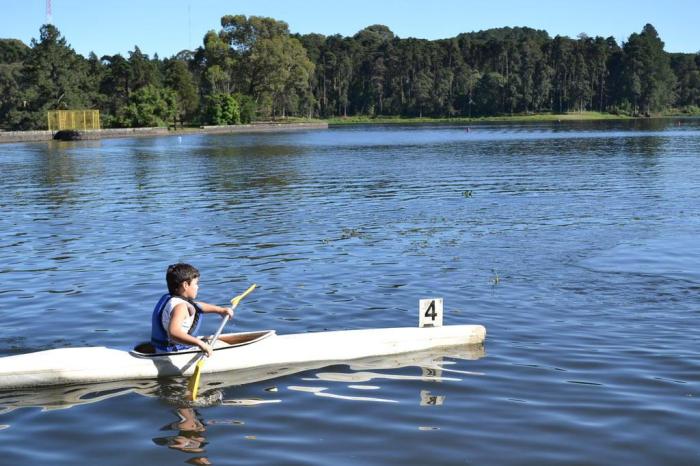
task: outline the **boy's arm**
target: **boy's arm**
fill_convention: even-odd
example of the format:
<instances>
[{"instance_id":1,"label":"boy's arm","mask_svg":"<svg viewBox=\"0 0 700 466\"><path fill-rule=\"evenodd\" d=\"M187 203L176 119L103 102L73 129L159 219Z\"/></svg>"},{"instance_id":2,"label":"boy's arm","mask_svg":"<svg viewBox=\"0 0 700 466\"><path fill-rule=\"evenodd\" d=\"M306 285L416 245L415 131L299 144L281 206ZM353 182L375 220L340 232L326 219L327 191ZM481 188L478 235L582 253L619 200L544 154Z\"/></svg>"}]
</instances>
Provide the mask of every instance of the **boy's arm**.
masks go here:
<instances>
[{"instance_id":1,"label":"boy's arm","mask_svg":"<svg viewBox=\"0 0 700 466\"><path fill-rule=\"evenodd\" d=\"M233 308L229 307L223 307L210 304L203 302L195 302L201 308L204 313L217 313L223 316L228 314L231 319L233 316Z\"/></svg>"},{"instance_id":2,"label":"boy's arm","mask_svg":"<svg viewBox=\"0 0 700 466\"><path fill-rule=\"evenodd\" d=\"M202 340L191 335L190 335L182 329L182 323L189 314L187 307L183 302L174 307L171 315L171 319L168 328L168 332L171 338L181 343L200 347L204 351L210 356L212 355L212 347Z\"/></svg>"}]
</instances>

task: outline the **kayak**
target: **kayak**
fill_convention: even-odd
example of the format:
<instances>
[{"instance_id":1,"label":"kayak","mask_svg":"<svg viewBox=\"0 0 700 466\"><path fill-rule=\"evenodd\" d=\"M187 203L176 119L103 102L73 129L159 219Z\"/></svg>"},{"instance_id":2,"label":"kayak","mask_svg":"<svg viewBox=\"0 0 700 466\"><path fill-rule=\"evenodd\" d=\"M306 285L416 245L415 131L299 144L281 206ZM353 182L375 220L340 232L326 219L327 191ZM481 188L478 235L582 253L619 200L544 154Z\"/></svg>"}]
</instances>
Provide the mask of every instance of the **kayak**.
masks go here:
<instances>
[{"instance_id":1,"label":"kayak","mask_svg":"<svg viewBox=\"0 0 700 466\"><path fill-rule=\"evenodd\" d=\"M414 352L436 348L483 343L487 331L480 325L453 325L437 327L411 327L334 331L279 335L273 330L227 334L230 344L217 342L212 356L203 367L202 374L209 374L272 366L341 362L370 357ZM156 353L150 343L141 343L130 351L101 347L61 348L0 358L0 389L130 380L152 379L176 376L191 376L202 353L198 348L172 353Z\"/></svg>"},{"instance_id":2,"label":"kayak","mask_svg":"<svg viewBox=\"0 0 700 466\"><path fill-rule=\"evenodd\" d=\"M259 396L250 397L249 391L228 390L234 387L279 379L298 373L313 371L302 378L286 380L296 385L301 383L310 388L308 392L320 397L328 392L318 393L319 387L326 387L328 391L335 391L337 387L347 388L349 383L360 384L368 382L384 385L392 380L410 380L420 382L448 382L484 374L477 372L459 370L459 361L477 360L485 356L484 346L479 343L437 348L422 351L364 358L345 362L326 361L311 363L276 365L210 374L202 379L197 405L221 404L235 406L248 406L281 402L279 393L300 388L272 382ZM158 379L122 380L93 383L81 383L40 387L26 387L0 390L0 415L20 408L37 407L46 410L68 409L77 406L98 403L105 400L132 394L163 400L167 405L186 406L186 385L180 377ZM412 371L403 368L418 368Z\"/></svg>"}]
</instances>

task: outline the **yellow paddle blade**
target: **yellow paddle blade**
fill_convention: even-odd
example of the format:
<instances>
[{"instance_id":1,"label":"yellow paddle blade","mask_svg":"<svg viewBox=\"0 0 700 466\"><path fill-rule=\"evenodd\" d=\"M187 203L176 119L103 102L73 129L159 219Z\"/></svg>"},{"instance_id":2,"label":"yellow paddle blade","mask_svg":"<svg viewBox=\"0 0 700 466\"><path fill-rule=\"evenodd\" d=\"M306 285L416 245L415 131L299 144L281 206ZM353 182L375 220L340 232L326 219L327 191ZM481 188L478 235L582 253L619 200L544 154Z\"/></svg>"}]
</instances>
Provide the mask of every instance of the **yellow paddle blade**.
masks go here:
<instances>
[{"instance_id":1,"label":"yellow paddle blade","mask_svg":"<svg viewBox=\"0 0 700 466\"><path fill-rule=\"evenodd\" d=\"M188 383L188 390L190 393L192 401L196 401L197 396L200 382L201 374L202 366L203 368L205 357L200 358L195 367L195 370L193 375L190 379Z\"/></svg>"},{"instance_id":2,"label":"yellow paddle blade","mask_svg":"<svg viewBox=\"0 0 700 466\"><path fill-rule=\"evenodd\" d=\"M231 303L232 307L236 307L239 302L246 296L252 292L256 287L256 284L252 284L245 292L235 297L231 300Z\"/></svg>"}]
</instances>

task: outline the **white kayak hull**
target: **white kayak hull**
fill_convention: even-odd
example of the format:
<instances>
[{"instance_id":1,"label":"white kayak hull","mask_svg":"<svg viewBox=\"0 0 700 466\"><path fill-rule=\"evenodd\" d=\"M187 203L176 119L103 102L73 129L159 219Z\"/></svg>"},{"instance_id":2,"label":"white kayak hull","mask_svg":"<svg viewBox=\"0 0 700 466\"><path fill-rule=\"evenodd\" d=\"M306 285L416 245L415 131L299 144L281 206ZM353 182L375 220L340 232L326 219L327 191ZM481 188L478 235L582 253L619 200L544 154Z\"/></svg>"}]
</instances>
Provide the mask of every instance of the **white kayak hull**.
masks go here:
<instances>
[{"instance_id":1,"label":"white kayak hull","mask_svg":"<svg viewBox=\"0 0 700 466\"><path fill-rule=\"evenodd\" d=\"M280 402L278 391L293 390L296 386L269 384L261 397L246 397L247 391L226 390L234 387L282 378L301 372L311 372L302 378L290 380L312 387L320 386L333 390L336 383L345 387L349 384L379 383L379 381L396 379L429 382L457 381L484 374L477 372L460 370L459 362L479 359L485 357L485 348L481 343L428 349L416 352L377 356L346 361L325 361L313 363L276 365L210 374L202 377L197 405L207 406L211 403L217 404L241 406ZM68 409L75 406L97 403L107 399L133 394L148 397L156 397L173 406L192 406L187 399L186 386L181 377L155 379L123 380L38 387L23 387L0 391L0 415L20 408L37 407L46 410ZM419 367L420 371L396 371L408 367Z\"/></svg>"},{"instance_id":2,"label":"white kayak hull","mask_svg":"<svg viewBox=\"0 0 700 466\"><path fill-rule=\"evenodd\" d=\"M203 367L203 373L217 373L276 365L347 361L374 356L398 354L452 346L484 343L486 331L482 325L456 325L451 326L420 328L395 328L323 332L283 335L276 335L274 331L240 333L242 344L219 346ZM145 354L101 347L55 349L0 358L0 389L20 387L46 386L79 383L91 383L130 379L149 379L174 376L190 376L201 353L196 351L164 354Z\"/></svg>"}]
</instances>

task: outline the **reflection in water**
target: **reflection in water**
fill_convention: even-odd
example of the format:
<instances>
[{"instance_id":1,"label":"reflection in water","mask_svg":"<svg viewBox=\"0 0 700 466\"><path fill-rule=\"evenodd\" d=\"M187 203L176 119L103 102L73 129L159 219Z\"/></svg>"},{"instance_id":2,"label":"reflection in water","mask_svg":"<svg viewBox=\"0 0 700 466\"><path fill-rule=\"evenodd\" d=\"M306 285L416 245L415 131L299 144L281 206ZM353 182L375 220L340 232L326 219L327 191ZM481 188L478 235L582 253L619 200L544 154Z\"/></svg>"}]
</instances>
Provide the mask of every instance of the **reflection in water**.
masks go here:
<instances>
[{"instance_id":1,"label":"reflection in water","mask_svg":"<svg viewBox=\"0 0 700 466\"><path fill-rule=\"evenodd\" d=\"M327 387L316 387L294 386L288 386L288 390L312 393L317 396L337 399L351 401L377 402L394 403L398 403L397 400L388 399L372 397L345 395L341 395L327 392Z\"/></svg>"},{"instance_id":2,"label":"reflection in water","mask_svg":"<svg viewBox=\"0 0 700 466\"><path fill-rule=\"evenodd\" d=\"M187 400L186 380L182 378L140 381L120 381L105 383L22 389L0 392L0 416L23 407L41 407L45 410L54 410L95 403L112 398L136 394L166 402L168 415L176 417L161 429L162 433L146 435L155 445L182 452L185 463L200 465L212 464L206 453L211 451L206 430L211 426L219 425L237 426L245 423L230 418L227 414L214 420L206 421L204 409L215 406L228 413L237 408L250 408L280 403L293 397L293 393L308 394L333 402L397 404L405 400L396 397L393 383L406 380L435 385L442 382L456 382L462 379L444 376L445 366L484 357L484 345L473 345L447 348L397 355L367 358L349 362L337 361L331 363L328 371L312 373L314 378L298 377L293 380L324 382L325 386L309 386L289 385L285 394L278 397L278 386L261 385L252 388L262 396L246 396L251 389L240 389L241 385L252 384L291 375L299 372L314 371L328 366L328 362L311 365L288 365L204 375L201 382L200 395L195 403ZM442 393L433 393L424 387L418 391L419 405L428 408L443 405L447 397ZM386 385L357 384L369 380L386 380ZM340 365L347 365L349 371L332 371ZM450 368L451 373L475 374ZM391 389L392 396L381 395ZM257 438L249 434L245 439L252 440ZM9 427L0 423L0 429ZM212 439L218 438L210 433Z\"/></svg>"},{"instance_id":3,"label":"reflection in water","mask_svg":"<svg viewBox=\"0 0 700 466\"><path fill-rule=\"evenodd\" d=\"M420 393L420 406L439 406L443 405L445 400L446 396L442 395L433 395L430 391L426 390L422 390Z\"/></svg>"},{"instance_id":4,"label":"reflection in water","mask_svg":"<svg viewBox=\"0 0 700 466\"><path fill-rule=\"evenodd\" d=\"M302 380L310 382L319 381L335 383L346 383L349 390L381 390L380 386L357 385L357 383L378 380L388 380L417 381L435 383L448 382L461 382L460 378L443 376L442 371L472 376L484 374L482 373L445 368L444 365L452 365L455 361L444 361L444 357L449 357L469 360L477 359L484 356L484 349L483 345L462 346L458 352L454 347L448 355L444 351L425 351L390 357L368 358L356 361L350 364L351 372L319 372L315 374L315 378L303 378ZM381 402L395 403L399 400L374 397L356 396L351 394L344 394L332 393L328 387L318 386L288 386L289 390L312 393L316 396L350 401ZM420 390L420 406L441 406L445 401L445 395L434 395L426 390ZM380 372L375 371L381 369L388 370L401 368L412 366L420 368L422 372L420 375L409 375ZM362 369L377 369L374 371L367 371Z\"/></svg>"},{"instance_id":5,"label":"reflection in water","mask_svg":"<svg viewBox=\"0 0 700 466\"><path fill-rule=\"evenodd\" d=\"M178 420L163 427L161 430L168 431L177 431L176 435L154 438L153 441L156 445L165 446L169 448L178 450L188 454L197 454L206 452L204 448L208 443L204 434L206 430L205 425L199 418L195 410L191 408L180 408L175 411ZM187 464L206 465L212 464L206 456L197 456L188 460Z\"/></svg>"}]
</instances>

